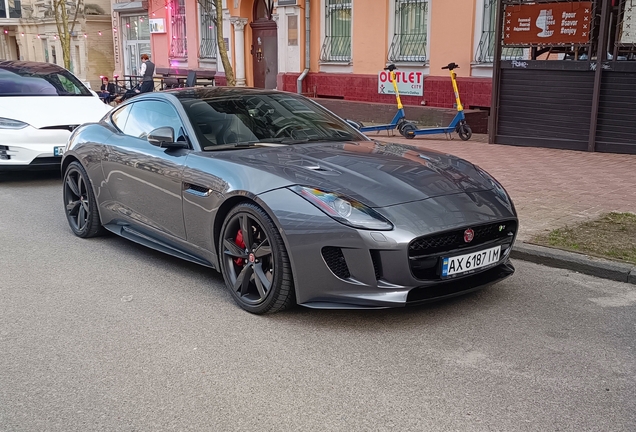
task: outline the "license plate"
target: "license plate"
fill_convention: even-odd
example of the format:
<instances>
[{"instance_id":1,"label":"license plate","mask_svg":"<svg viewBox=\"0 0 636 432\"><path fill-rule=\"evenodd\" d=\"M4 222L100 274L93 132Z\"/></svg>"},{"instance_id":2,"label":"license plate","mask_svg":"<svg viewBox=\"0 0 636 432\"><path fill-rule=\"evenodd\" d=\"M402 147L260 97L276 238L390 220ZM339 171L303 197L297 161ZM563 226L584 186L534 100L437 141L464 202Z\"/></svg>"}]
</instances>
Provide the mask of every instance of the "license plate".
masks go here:
<instances>
[{"instance_id":1,"label":"license plate","mask_svg":"<svg viewBox=\"0 0 636 432\"><path fill-rule=\"evenodd\" d=\"M64 154L65 146L58 146L54 147L54 156L61 156Z\"/></svg>"},{"instance_id":2,"label":"license plate","mask_svg":"<svg viewBox=\"0 0 636 432\"><path fill-rule=\"evenodd\" d=\"M498 262L501 256L501 246L497 246L492 248L464 255L445 258L442 261L442 277L446 277L470 272L476 269L482 268L492 264Z\"/></svg>"}]
</instances>

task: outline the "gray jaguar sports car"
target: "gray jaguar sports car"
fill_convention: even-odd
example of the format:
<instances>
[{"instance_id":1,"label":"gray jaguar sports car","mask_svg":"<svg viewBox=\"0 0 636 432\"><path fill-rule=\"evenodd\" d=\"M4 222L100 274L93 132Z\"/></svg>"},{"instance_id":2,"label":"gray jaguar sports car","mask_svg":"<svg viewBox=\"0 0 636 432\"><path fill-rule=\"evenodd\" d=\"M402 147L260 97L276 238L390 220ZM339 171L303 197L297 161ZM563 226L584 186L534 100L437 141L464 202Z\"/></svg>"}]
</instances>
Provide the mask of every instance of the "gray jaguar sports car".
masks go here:
<instances>
[{"instance_id":1,"label":"gray jaguar sports car","mask_svg":"<svg viewBox=\"0 0 636 432\"><path fill-rule=\"evenodd\" d=\"M219 271L237 303L251 313L277 312L295 304L318 308L381 308L403 306L463 294L502 280L515 272L508 258L519 226L515 209L505 189L485 171L465 160L450 155L406 146L374 142L310 99L294 94L257 89L212 87L184 89L139 95L114 109L99 122L81 125L71 135L62 160L64 208L70 227L78 237L88 238L107 230L138 243Z\"/></svg>"}]
</instances>

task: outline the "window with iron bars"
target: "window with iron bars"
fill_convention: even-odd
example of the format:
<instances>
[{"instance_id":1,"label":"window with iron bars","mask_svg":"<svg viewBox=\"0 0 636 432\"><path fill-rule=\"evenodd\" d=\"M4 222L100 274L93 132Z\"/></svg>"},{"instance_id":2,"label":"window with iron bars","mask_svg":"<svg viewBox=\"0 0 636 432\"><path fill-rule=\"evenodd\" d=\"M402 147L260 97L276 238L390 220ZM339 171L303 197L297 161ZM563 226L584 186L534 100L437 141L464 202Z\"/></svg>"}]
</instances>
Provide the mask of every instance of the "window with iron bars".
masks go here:
<instances>
[{"instance_id":1,"label":"window with iron bars","mask_svg":"<svg viewBox=\"0 0 636 432\"><path fill-rule=\"evenodd\" d=\"M185 7L185 0L178 0L172 3L171 20L171 58L187 58L186 20Z\"/></svg>"},{"instance_id":2,"label":"window with iron bars","mask_svg":"<svg viewBox=\"0 0 636 432\"><path fill-rule=\"evenodd\" d=\"M388 60L392 62L425 62L427 59L426 51L427 45L427 38L428 0L395 0L395 10L394 33L388 55Z\"/></svg>"},{"instance_id":3,"label":"window with iron bars","mask_svg":"<svg viewBox=\"0 0 636 432\"><path fill-rule=\"evenodd\" d=\"M217 55L216 42L216 14L211 0L199 5L200 36L199 55L199 59L216 59Z\"/></svg>"},{"instance_id":4,"label":"window with iron bars","mask_svg":"<svg viewBox=\"0 0 636 432\"><path fill-rule=\"evenodd\" d=\"M325 37L321 51L320 61L345 62L351 62L351 34L352 0L325 0Z\"/></svg>"},{"instance_id":5,"label":"window with iron bars","mask_svg":"<svg viewBox=\"0 0 636 432\"><path fill-rule=\"evenodd\" d=\"M482 32L479 43L476 50L475 57L475 62L485 64L493 63L495 45L496 17L497 6L498 0L484 0L484 4L482 24ZM524 58L524 52L522 48L507 47L503 47L502 54L502 60L515 60Z\"/></svg>"}]
</instances>

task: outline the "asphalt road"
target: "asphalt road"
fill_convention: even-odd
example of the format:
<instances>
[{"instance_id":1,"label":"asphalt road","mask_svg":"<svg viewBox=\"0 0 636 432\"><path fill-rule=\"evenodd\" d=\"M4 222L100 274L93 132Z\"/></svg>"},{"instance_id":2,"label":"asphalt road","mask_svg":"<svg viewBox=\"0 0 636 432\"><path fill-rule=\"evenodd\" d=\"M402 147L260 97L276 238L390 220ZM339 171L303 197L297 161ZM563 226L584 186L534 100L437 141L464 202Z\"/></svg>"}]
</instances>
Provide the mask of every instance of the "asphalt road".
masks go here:
<instances>
[{"instance_id":1,"label":"asphalt road","mask_svg":"<svg viewBox=\"0 0 636 432\"><path fill-rule=\"evenodd\" d=\"M636 287L518 261L516 275L501 284L460 298L422 307L381 311L320 311L301 308L271 316L253 316L237 308L216 272L166 256L113 236L84 240L72 236L62 211L60 177L54 173L0 176L0 431L237 431L518 431L635 431L636 423Z\"/></svg>"}]
</instances>

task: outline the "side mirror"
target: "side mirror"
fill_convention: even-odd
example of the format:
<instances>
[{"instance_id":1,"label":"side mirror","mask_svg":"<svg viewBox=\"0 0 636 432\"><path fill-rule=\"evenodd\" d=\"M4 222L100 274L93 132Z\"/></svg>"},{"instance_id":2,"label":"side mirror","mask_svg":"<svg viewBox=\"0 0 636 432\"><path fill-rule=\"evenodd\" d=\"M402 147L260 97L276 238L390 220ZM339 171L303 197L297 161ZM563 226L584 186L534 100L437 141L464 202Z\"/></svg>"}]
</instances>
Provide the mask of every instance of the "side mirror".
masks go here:
<instances>
[{"instance_id":1,"label":"side mirror","mask_svg":"<svg viewBox=\"0 0 636 432\"><path fill-rule=\"evenodd\" d=\"M147 141L151 144L163 148L175 149L176 148L188 148L188 142L175 142L174 133L174 129L171 127L161 127L151 131L147 137Z\"/></svg>"},{"instance_id":2,"label":"side mirror","mask_svg":"<svg viewBox=\"0 0 636 432\"><path fill-rule=\"evenodd\" d=\"M348 119L344 119L348 124L357 130L361 130L360 129L365 126L360 122L354 120Z\"/></svg>"}]
</instances>

